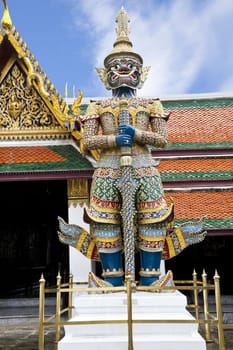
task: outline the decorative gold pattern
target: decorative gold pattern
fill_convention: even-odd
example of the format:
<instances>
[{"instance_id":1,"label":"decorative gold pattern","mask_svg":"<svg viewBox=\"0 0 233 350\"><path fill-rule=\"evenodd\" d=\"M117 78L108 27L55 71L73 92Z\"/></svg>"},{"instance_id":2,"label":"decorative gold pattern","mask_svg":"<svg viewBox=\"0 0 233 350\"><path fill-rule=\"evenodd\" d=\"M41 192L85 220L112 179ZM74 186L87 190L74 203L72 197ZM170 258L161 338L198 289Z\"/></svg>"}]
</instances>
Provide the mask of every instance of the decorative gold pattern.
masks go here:
<instances>
[{"instance_id":1,"label":"decorative gold pattern","mask_svg":"<svg viewBox=\"0 0 233 350\"><path fill-rule=\"evenodd\" d=\"M59 130L61 133L61 128L58 122L53 115L40 96L36 91L34 87L28 87L25 75L18 63L15 63L2 82L0 89L1 93L0 98L1 113L0 122L0 139L6 139L7 137L12 138L14 133L14 139L33 137L33 132L37 130L36 135L40 134L48 138L53 137L53 132ZM62 134L64 138L66 133Z\"/></svg>"},{"instance_id":2,"label":"decorative gold pattern","mask_svg":"<svg viewBox=\"0 0 233 350\"><path fill-rule=\"evenodd\" d=\"M75 208L78 205L82 207L84 204L88 204L89 200L89 194L88 181L89 180L80 178L81 179L74 179L68 180L67 184L68 196L68 202L69 208L72 204Z\"/></svg>"}]
</instances>

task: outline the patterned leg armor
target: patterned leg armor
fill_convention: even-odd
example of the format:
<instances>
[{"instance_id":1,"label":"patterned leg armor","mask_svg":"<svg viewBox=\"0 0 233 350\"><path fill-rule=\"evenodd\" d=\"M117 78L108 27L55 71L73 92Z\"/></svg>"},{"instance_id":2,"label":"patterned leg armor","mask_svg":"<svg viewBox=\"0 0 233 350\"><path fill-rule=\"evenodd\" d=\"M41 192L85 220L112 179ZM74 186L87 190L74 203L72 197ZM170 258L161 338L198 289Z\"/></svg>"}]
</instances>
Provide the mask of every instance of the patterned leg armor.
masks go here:
<instances>
[{"instance_id":1,"label":"patterned leg armor","mask_svg":"<svg viewBox=\"0 0 233 350\"><path fill-rule=\"evenodd\" d=\"M102 275L106 281L110 283L114 286L122 286L123 284L123 275L124 275L122 267L122 255L121 251L117 251L119 252L109 253L100 253L100 257L102 265L103 272Z\"/></svg>"},{"instance_id":2,"label":"patterned leg armor","mask_svg":"<svg viewBox=\"0 0 233 350\"><path fill-rule=\"evenodd\" d=\"M119 286L123 285L123 274L124 276L122 265L122 250L121 233L121 229L119 225L116 225L104 223L94 223L92 227L93 227L93 234L95 238L97 248L99 253L103 271L102 275L106 281L111 283L114 286Z\"/></svg>"},{"instance_id":3,"label":"patterned leg armor","mask_svg":"<svg viewBox=\"0 0 233 350\"><path fill-rule=\"evenodd\" d=\"M160 274L160 270L161 252L159 251L147 251L140 249L140 255L141 269L139 273L140 275L140 285L148 286L152 284L155 281L159 279Z\"/></svg>"}]
</instances>

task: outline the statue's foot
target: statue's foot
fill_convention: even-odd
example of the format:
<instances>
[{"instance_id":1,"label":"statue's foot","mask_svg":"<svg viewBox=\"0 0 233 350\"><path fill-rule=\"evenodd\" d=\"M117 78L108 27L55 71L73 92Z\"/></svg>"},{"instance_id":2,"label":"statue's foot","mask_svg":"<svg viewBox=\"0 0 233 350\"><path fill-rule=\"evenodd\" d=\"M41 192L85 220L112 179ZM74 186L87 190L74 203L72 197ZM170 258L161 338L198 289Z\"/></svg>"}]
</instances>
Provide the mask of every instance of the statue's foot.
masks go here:
<instances>
[{"instance_id":1,"label":"statue's foot","mask_svg":"<svg viewBox=\"0 0 233 350\"><path fill-rule=\"evenodd\" d=\"M163 276L159 279L153 282L150 286L157 287L159 288L157 289L155 288L154 292L173 292L176 290L174 289L163 289L163 287L174 287L175 285L173 279L173 274L171 270L167 270L169 271Z\"/></svg>"},{"instance_id":2,"label":"statue's foot","mask_svg":"<svg viewBox=\"0 0 233 350\"><path fill-rule=\"evenodd\" d=\"M91 288L98 288L113 287L113 285L109 282L102 279L96 276L93 272L89 272L88 279L88 287ZM99 292L92 292L95 293L107 293L110 291L101 291Z\"/></svg>"}]
</instances>

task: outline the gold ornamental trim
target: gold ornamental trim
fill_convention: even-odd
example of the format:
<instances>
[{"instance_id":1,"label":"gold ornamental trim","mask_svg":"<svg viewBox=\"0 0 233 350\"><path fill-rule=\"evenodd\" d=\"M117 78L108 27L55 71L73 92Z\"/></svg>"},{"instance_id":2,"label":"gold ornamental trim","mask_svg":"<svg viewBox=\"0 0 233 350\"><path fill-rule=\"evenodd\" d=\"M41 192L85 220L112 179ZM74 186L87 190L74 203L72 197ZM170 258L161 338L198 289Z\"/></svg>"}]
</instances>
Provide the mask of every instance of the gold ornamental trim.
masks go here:
<instances>
[{"instance_id":1,"label":"gold ornamental trim","mask_svg":"<svg viewBox=\"0 0 233 350\"><path fill-rule=\"evenodd\" d=\"M82 207L86 204L87 206L89 202L89 190L88 179L84 179L80 178L81 179L71 179L67 181L68 204L69 207L74 206L75 208L79 205L81 207Z\"/></svg>"},{"instance_id":2,"label":"gold ornamental trim","mask_svg":"<svg viewBox=\"0 0 233 350\"><path fill-rule=\"evenodd\" d=\"M43 129L39 130L37 129L23 130L19 129L17 132L17 129L11 130L1 130L0 128L0 140L5 140L3 141L10 140L37 140L58 139L68 139L69 135L67 131L61 132L61 129L49 129L47 130Z\"/></svg>"},{"instance_id":3,"label":"gold ornamental trim","mask_svg":"<svg viewBox=\"0 0 233 350\"><path fill-rule=\"evenodd\" d=\"M158 218L144 218L139 220L139 224L157 223L159 223L164 221L171 215L174 208L174 204L172 203L168 209L168 211L162 216ZM142 211L138 211L138 213L142 214L144 212ZM151 209L150 211L152 211Z\"/></svg>"},{"instance_id":4,"label":"gold ornamental trim","mask_svg":"<svg viewBox=\"0 0 233 350\"><path fill-rule=\"evenodd\" d=\"M93 215L92 214L89 209L90 208L86 208L86 211L88 216L92 221L100 223L104 223L119 224L120 222L120 220L114 219L107 218L109 219L103 218L98 218Z\"/></svg>"}]
</instances>

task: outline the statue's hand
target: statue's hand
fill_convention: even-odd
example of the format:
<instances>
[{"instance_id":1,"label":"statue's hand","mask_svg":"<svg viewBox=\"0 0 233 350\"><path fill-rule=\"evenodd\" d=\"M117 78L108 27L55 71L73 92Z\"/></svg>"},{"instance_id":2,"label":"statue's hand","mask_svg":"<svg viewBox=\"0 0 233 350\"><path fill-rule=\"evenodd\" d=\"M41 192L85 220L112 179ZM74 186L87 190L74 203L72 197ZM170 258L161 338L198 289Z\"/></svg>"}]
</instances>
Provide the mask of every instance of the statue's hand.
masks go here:
<instances>
[{"instance_id":1,"label":"statue's hand","mask_svg":"<svg viewBox=\"0 0 233 350\"><path fill-rule=\"evenodd\" d=\"M116 136L116 142L117 146L126 146L131 147L132 145L133 140L132 136L131 136L127 134L121 134Z\"/></svg>"},{"instance_id":2,"label":"statue's hand","mask_svg":"<svg viewBox=\"0 0 233 350\"><path fill-rule=\"evenodd\" d=\"M126 134L131 136L133 140L135 133L135 128L131 126L126 124L121 124L123 125L120 125L118 129L120 135L121 134Z\"/></svg>"}]
</instances>

